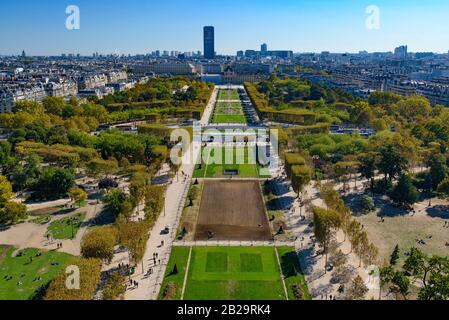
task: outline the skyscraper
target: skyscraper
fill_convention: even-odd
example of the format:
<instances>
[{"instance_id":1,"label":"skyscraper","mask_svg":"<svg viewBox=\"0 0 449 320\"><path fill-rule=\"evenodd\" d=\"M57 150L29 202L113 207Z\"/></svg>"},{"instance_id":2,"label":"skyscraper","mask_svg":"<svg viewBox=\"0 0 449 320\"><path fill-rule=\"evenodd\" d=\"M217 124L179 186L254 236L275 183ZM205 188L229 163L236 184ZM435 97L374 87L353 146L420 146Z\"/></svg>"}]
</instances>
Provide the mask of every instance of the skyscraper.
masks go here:
<instances>
[{"instance_id":1,"label":"skyscraper","mask_svg":"<svg viewBox=\"0 0 449 320\"><path fill-rule=\"evenodd\" d=\"M208 26L204 27L204 57L207 59L214 59L215 57L215 46L214 41L215 43L214 34L214 27L212 26Z\"/></svg>"},{"instance_id":2,"label":"skyscraper","mask_svg":"<svg viewBox=\"0 0 449 320\"><path fill-rule=\"evenodd\" d=\"M408 47L406 46L402 46L395 48L394 54L396 58L401 59L406 59L408 54Z\"/></svg>"},{"instance_id":3,"label":"skyscraper","mask_svg":"<svg viewBox=\"0 0 449 320\"><path fill-rule=\"evenodd\" d=\"M268 47L267 44L265 44L265 43L261 45L261 51L262 55L266 55L268 51Z\"/></svg>"}]
</instances>

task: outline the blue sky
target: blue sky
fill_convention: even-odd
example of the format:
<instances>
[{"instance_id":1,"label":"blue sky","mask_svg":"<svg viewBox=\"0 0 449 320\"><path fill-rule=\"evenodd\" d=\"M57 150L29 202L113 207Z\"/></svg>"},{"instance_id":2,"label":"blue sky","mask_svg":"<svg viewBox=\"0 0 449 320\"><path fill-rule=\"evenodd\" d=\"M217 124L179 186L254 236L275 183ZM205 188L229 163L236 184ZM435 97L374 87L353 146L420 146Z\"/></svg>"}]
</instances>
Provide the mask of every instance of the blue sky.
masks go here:
<instances>
[{"instance_id":1,"label":"blue sky","mask_svg":"<svg viewBox=\"0 0 449 320\"><path fill-rule=\"evenodd\" d=\"M41 0L0 0L0 7L0 54L19 54L23 48L29 55L43 55L67 53L91 54L97 51L101 53L147 53L154 50L202 51L202 26L213 24L216 28L216 50L220 53L234 53L241 49L258 49L261 43L266 42L270 49L290 49L296 52L319 52L325 50L336 52L356 52L360 50L377 51L392 51L397 45L408 44L410 51L424 51L447 52L449 48L449 1L444 0L234 0ZM78 5L81 12L81 29L69 31L65 27L67 5ZM380 10L380 30L369 30L364 26L368 16L365 12L367 5L377 5Z\"/></svg>"}]
</instances>

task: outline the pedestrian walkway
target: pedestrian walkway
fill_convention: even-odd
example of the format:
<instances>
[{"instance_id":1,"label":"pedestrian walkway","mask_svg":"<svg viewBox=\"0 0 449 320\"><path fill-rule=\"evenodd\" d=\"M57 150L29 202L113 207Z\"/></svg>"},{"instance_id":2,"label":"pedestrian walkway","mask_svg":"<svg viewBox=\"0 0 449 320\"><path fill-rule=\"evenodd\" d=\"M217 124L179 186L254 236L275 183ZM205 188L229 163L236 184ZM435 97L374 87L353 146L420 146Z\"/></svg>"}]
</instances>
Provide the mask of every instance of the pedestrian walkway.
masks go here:
<instances>
[{"instance_id":1,"label":"pedestrian walkway","mask_svg":"<svg viewBox=\"0 0 449 320\"><path fill-rule=\"evenodd\" d=\"M165 204L164 211L159 218L151 231L143 261L143 271L141 265L132 277L132 281L137 281L138 286L126 292L125 297L126 300L156 300L163 280L175 238L178 226L182 213L193 175L195 164L191 159L197 159L201 148L200 143L194 141L190 146L183 158L182 165L173 181L167 188L165 198ZM200 125L207 125L213 110L219 89L215 88L210 100L203 114ZM169 235L162 232L167 226L169 230ZM150 267L152 270L152 275L148 274ZM154 258L155 252L159 258Z\"/></svg>"},{"instance_id":2,"label":"pedestrian walkway","mask_svg":"<svg viewBox=\"0 0 449 320\"><path fill-rule=\"evenodd\" d=\"M290 246L294 247L296 242L280 241L234 241L222 240L224 241L216 240L211 240L209 241L177 241L173 242L173 246L184 247L193 247L197 246L204 247L265 247L279 247Z\"/></svg>"}]
</instances>

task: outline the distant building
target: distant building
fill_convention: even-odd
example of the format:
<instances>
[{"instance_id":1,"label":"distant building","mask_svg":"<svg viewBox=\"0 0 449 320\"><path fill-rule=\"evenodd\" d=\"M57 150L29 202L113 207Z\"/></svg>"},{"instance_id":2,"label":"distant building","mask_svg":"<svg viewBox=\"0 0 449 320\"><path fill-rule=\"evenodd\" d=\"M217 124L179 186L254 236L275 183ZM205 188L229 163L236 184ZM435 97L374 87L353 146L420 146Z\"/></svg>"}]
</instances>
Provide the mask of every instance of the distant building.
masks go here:
<instances>
[{"instance_id":1,"label":"distant building","mask_svg":"<svg viewBox=\"0 0 449 320\"><path fill-rule=\"evenodd\" d=\"M201 65L201 74L221 74L223 71L222 65L218 63L206 63Z\"/></svg>"},{"instance_id":2,"label":"distant building","mask_svg":"<svg viewBox=\"0 0 449 320\"><path fill-rule=\"evenodd\" d=\"M408 47L406 46L401 46L396 48L395 49L394 54L395 58L400 59L406 59L408 54Z\"/></svg>"},{"instance_id":3,"label":"distant building","mask_svg":"<svg viewBox=\"0 0 449 320\"><path fill-rule=\"evenodd\" d=\"M268 45L264 43L264 44L261 45L261 54L264 56L266 56L268 52Z\"/></svg>"},{"instance_id":4,"label":"distant building","mask_svg":"<svg viewBox=\"0 0 449 320\"><path fill-rule=\"evenodd\" d=\"M192 64L188 63L158 63L154 64L137 64L132 66L133 73L141 75L151 74L164 75L192 75L196 73L196 69Z\"/></svg>"},{"instance_id":5,"label":"distant building","mask_svg":"<svg viewBox=\"0 0 449 320\"><path fill-rule=\"evenodd\" d=\"M214 27L210 26L206 26L205 28L204 26L204 57L207 59L214 59L215 57L215 40Z\"/></svg>"}]
</instances>

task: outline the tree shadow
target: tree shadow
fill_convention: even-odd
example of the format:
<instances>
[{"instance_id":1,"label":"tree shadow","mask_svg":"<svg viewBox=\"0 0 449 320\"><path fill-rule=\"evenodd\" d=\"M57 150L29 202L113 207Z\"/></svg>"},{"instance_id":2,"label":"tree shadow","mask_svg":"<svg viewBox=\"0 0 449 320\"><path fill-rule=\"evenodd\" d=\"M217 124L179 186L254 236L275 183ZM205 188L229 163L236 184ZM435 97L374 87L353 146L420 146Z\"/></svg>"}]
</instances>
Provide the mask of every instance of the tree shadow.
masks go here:
<instances>
[{"instance_id":1,"label":"tree shadow","mask_svg":"<svg viewBox=\"0 0 449 320\"><path fill-rule=\"evenodd\" d=\"M449 206L441 205L436 205L438 206L431 207L426 209L426 211L427 215L433 218L436 218L449 219Z\"/></svg>"},{"instance_id":2,"label":"tree shadow","mask_svg":"<svg viewBox=\"0 0 449 320\"><path fill-rule=\"evenodd\" d=\"M275 211L280 210L289 210L292 206L295 200L295 198L290 196L285 196L287 197L281 197L267 201L266 204L268 209L271 210Z\"/></svg>"}]
</instances>

